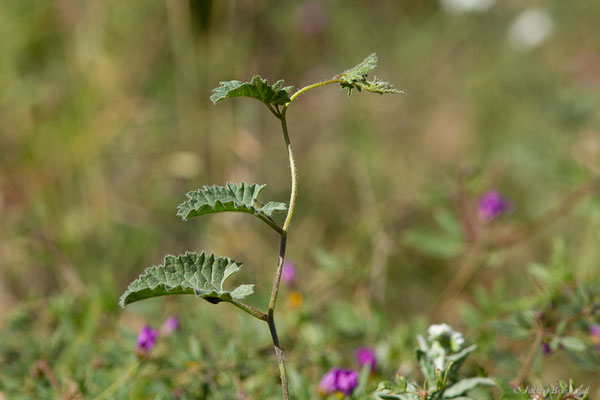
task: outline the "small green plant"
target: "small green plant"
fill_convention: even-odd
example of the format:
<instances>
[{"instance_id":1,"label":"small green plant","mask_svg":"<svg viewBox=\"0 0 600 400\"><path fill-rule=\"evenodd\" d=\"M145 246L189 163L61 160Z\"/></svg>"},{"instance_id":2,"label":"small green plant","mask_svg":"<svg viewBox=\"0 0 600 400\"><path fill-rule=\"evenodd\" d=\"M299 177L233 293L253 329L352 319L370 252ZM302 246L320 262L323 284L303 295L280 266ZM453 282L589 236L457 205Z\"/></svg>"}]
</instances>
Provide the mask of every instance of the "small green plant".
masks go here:
<instances>
[{"instance_id":1,"label":"small green plant","mask_svg":"<svg viewBox=\"0 0 600 400\"><path fill-rule=\"evenodd\" d=\"M477 387L496 386L495 380L487 377L471 377L462 379L458 379L458 370L468 355L476 349L476 345L466 346L462 334L453 330L449 325L443 324L429 326L428 337L418 336L418 347L416 351L416 358L425 379L424 384L420 385L401 376L397 376L394 382L387 381L381 382L375 394L375 398L381 400L411 400L467 398L467 392Z\"/></svg>"},{"instance_id":2,"label":"small green plant","mask_svg":"<svg viewBox=\"0 0 600 400\"><path fill-rule=\"evenodd\" d=\"M404 92L375 77L369 81L366 76L377 66L377 56L372 54L356 66L330 79L307 86L294 92L292 86L284 86L284 81L280 80L270 86L266 80L256 75L250 82L231 81L223 82L213 92L211 99L215 104L227 99L239 97L248 97L261 101L280 122L288 156L291 175L291 190L289 204L278 202L263 203L258 198L265 185L243 183L239 184L228 183L224 186L207 186L187 194L188 199L179 206L177 214L184 220L208 214L223 212L243 212L253 215L267 224L280 236L279 255L268 308L265 312L244 303L243 299L253 293L253 285L242 285L230 291L223 289L224 281L241 268L242 264L229 258L203 252L199 254L191 252L176 256L167 256L163 264L149 268L130 285L119 301L122 306L145 299L167 295L184 294L193 294L215 304L226 301L268 325L279 366L283 398L287 400L289 395L284 358L279 342L275 321L275 311L287 244L287 236L294 212L298 187L296 168L286 118L288 109L300 95L312 89L332 84L338 84L351 95L353 89L381 94ZM279 224L274 217L274 213L287 211L283 224Z\"/></svg>"}]
</instances>

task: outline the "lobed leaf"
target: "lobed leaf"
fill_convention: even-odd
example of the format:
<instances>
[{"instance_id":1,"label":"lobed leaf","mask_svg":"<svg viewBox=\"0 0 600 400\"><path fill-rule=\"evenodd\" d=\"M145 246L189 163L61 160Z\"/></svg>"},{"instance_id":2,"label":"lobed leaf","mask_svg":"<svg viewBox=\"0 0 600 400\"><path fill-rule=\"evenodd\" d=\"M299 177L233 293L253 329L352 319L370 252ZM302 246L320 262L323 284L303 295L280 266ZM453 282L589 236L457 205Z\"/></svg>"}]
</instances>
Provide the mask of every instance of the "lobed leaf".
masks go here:
<instances>
[{"instance_id":1,"label":"lobed leaf","mask_svg":"<svg viewBox=\"0 0 600 400\"><path fill-rule=\"evenodd\" d=\"M276 227L275 223L271 219L272 214L276 211L285 211L287 208L284 203L276 202L270 202L264 205L258 201L258 197L261 192L267 185L263 185L242 183L238 185L228 182L226 186L205 186L201 189L187 193L188 200L179 205L177 214L184 220L203 215L222 212L243 212L254 215L266 222L270 225Z\"/></svg>"},{"instance_id":2,"label":"lobed leaf","mask_svg":"<svg viewBox=\"0 0 600 400\"><path fill-rule=\"evenodd\" d=\"M123 308L127 304L150 298L168 295L183 294L194 294L214 304L224 301L233 303L253 293L253 285L242 285L231 291L222 290L224 281L241 268L242 264L226 257L221 257L203 252L199 254L192 252L187 252L183 255L165 257L164 264L147 268L141 276L131 283L120 299L120 304Z\"/></svg>"},{"instance_id":3,"label":"lobed leaf","mask_svg":"<svg viewBox=\"0 0 600 400\"><path fill-rule=\"evenodd\" d=\"M352 89L356 89L360 91L363 89L370 92L381 94L389 93L404 94L405 92L399 89L394 88L393 85L387 82L383 81L376 77L371 81L367 80L368 73L376 68L378 59L375 53L373 53L362 61L362 62L337 76L340 81L342 88L348 89L348 94L351 94Z\"/></svg>"},{"instance_id":4,"label":"lobed leaf","mask_svg":"<svg viewBox=\"0 0 600 400\"><path fill-rule=\"evenodd\" d=\"M283 87L284 80L278 80L274 85L269 85L266 79L263 79L259 76L254 76L250 82L243 82L235 80L231 81L221 82L217 88L213 89L213 94L209 97L214 104L226 99L238 97L248 97L256 99L268 105L284 105L290 101L289 95L294 86Z\"/></svg>"}]
</instances>

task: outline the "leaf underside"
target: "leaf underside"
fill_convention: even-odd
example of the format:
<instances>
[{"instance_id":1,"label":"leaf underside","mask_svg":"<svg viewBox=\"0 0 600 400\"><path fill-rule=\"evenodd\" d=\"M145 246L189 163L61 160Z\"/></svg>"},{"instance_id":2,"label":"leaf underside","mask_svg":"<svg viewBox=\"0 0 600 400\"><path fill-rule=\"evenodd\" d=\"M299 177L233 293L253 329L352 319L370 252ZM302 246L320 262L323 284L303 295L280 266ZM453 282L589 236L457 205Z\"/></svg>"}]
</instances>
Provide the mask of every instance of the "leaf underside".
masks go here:
<instances>
[{"instance_id":1,"label":"leaf underside","mask_svg":"<svg viewBox=\"0 0 600 400\"><path fill-rule=\"evenodd\" d=\"M394 88L393 85L387 82L383 81L376 77L370 81L367 80L368 73L376 68L378 59L375 53L373 53L357 65L344 72L337 77L340 81L342 89L348 89L348 94L351 94L352 89L355 89L359 91L364 90L374 93L383 94L390 93L401 94L405 94L405 92L399 89Z\"/></svg>"},{"instance_id":2,"label":"leaf underside","mask_svg":"<svg viewBox=\"0 0 600 400\"><path fill-rule=\"evenodd\" d=\"M226 279L241 268L242 264L229 258L203 252L199 254L192 252L187 252L180 256L165 256L164 264L147 268L141 276L130 284L127 290L120 298L120 304L123 308L127 304L150 298L168 295L183 294L194 294L214 304L224 301L233 303L253 293L253 285L242 285L231 291L223 291L223 284Z\"/></svg>"},{"instance_id":3,"label":"leaf underside","mask_svg":"<svg viewBox=\"0 0 600 400\"><path fill-rule=\"evenodd\" d=\"M270 219L271 215L276 211L284 211L287 209L285 203L274 202L270 202L264 205L257 200L259 195L266 185L251 184L243 183L239 184L227 183L227 186L205 186L201 189L187 193L188 200L179 205L177 214L184 220L203 215L221 212L243 212L251 214L263 219Z\"/></svg>"},{"instance_id":4,"label":"leaf underside","mask_svg":"<svg viewBox=\"0 0 600 400\"><path fill-rule=\"evenodd\" d=\"M269 85L266 79L263 79L259 76L254 76L250 82L243 82L235 80L231 81L221 82L217 88L213 89L213 94L209 97L214 104L226 99L238 97L248 97L256 99L268 105L284 105L290 101L289 95L294 86L283 87L284 80L278 80L274 85Z\"/></svg>"}]
</instances>

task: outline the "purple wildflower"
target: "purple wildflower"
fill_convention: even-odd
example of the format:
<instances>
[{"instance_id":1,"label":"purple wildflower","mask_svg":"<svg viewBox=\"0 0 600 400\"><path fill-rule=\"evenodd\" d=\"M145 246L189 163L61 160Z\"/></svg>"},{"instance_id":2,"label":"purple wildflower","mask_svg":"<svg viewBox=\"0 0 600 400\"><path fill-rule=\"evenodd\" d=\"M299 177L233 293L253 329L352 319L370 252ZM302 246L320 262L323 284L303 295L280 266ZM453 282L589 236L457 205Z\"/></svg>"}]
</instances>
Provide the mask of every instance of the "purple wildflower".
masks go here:
<instances>
[{"instance_id":1,"label":"purple wildflower","mask_svg":"<svg viewBox=\"0 0 600 400\"><path fill-rule=\"evenodd\" d=\"M145 355L150 351L155 344L157 338L159 334L157 330L153 330L149 325L145 325L139 333L137 340L137 348L138 352Z\"/></svg>"},{"instance_id":2,"label":"purple wildflower","mask_svg":"<svg viewBox=\"0 0 600 400\"><path fill-rule=\"evenodd\" d=\"M169 316L164 322L161 328L161 333L167 335L172 333L178 329L179 327L179 321L177 317L175 316Z\"/></svg>"},{"instance_id":3,"label":"purple wildflower","mask_svg":"<svg viewBox=\"0 0 600 400\"><path fill-rule=\"evenodd\" d=\"M365 347L361 347L356 350L355 353L358 363L361 368L366 365L370 365L370 370L373 371L376 369L376 357L375 353L371 348Z\"/></svg>"},{"instance_id":4,"label":"purple wildflower","mask_svg":"<svg viewBox=\"0 0 600 400\"><path fill-rule=\"evenodd\" d=\"M595 345L598 352L600 352L600 325L596 324L593 324L589 326L589 332L592 337L592 341Z\"/></svg>"},{"instance_id":5,"label":"purple wildflower","mask_svg":"<svg viewBox=\"0 0 600 400\"><path fill-rule=\"evenodd\" d=\"M296 277L296 270L295 265L291 262L285 262L282 269L282 274L281 278L285 284L292 284L294 281Z\"/></svg>"},{"instance_id":6,"label":"purple wildflower","mask_svg":"<svg viewBox=\"0 0 600 400\"><path fill-rule=\"evenodd\" d=\"M478 207L478 214L480 219L487 222L491 221L495 219L508 212L511 207L511 203L502 196L496 191L487 191L481 196Z\"/></svg>"},{"instance_id":7,"label":"purple wildflower","mask_svg":"<svg viewBox=\"0 0 600 400\"><path fill-rule=\"evenodd\" d=\"M552 353L552 350L548 342L544 341L543 343L542 341L541 347L542 353L547 356L548 355Z\"/></svg>"},{"instance_id":8,"label":"purple wildflower","mask_svg":"<svg viewBox=\"0 0 600 400\"><path fill-rule=\"evenodd\" d=\"M342 392L346 396L350 395L358 384L358 372L341 368L334 367L324 375L319 384L319 390L323 395L328 395L335 392Z\"/></svg>"}]
</instances>

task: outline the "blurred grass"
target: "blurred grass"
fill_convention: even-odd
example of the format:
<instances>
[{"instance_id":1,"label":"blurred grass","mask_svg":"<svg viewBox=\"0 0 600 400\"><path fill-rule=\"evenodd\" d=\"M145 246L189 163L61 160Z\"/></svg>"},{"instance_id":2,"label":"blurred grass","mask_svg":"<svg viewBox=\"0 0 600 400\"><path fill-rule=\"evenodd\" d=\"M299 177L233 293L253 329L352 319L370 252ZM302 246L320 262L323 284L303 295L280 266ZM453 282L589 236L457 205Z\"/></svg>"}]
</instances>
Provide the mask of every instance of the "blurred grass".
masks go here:
<instances>
[{"instance_id":1,"label":"blurred grass","mask_svg":"<svg viewBox=\"0 0 600 400\"><path fill-rule=\"evenodd\" d=\"M277 122L258 104L245 100L212 106L207 97L220 80L247 79L258 73L272 81L282 78L298 87L335 75L376 50L381 60L377 74L409 93L403 97L383 97L354 93L351 98L331 87L304 95L289 112L289 123L300 175L300 190L288 255L299 267L305 301L317 303L308 318L329 325L331 307L353 307L374 321L368 337L374 338L427 312L458 266L454 259L430 257L402 241L407 229L434 229L440 210L454 210L452 194L462 175L469 176L468 190L474 206L478 193L497 186L517 205L506 226L525 222L556 204L566 193L600 172L600 35L597 28L600 6L593 0L575 2L501 1L485 13L446 14L435 1L401 1L249 2L68 0L50 2L4 1L0 18L0 299L3 320L14 310L71 296L92 302L96 318L109 318L111 329L122 330L119 319L124 317L130 337L142 314L156 320L173 310L183 317L196 302L178 299L136 307L121 314L116 301L128 283L147 266L159 263L164 254L206 249L244 261L248 267L240 280L257 282L254 304L263 305L268 295L278 242L268 229L244 216L221 215L183 224L175 216L175 208L189 189L229 181L266 182L265 200L287 201L289 173ZM489 286L500 272L508 280L520 276L522 264L547 260L552 237L563 236L577 269L594 272L600 259L597 249L600 215L597 201L588 201L563 221L519 247L504 253L474 279ZM506 40L510 24L521 11L533 6L545 9L555 25L548 40L532 50L516 51ZM101 329L97 325L82 341L95 337ZM224 314L237 321L228 311L205 311L211 315ZM527 289L524 282L511 288L516 293ZM467 289L459 301L471 299Z\"/></svg>"}]
</instances>

